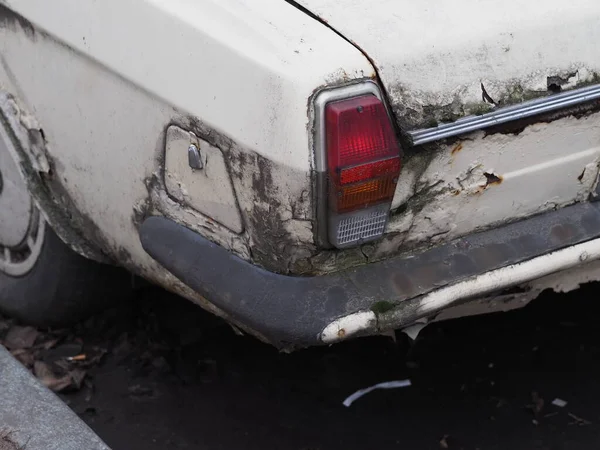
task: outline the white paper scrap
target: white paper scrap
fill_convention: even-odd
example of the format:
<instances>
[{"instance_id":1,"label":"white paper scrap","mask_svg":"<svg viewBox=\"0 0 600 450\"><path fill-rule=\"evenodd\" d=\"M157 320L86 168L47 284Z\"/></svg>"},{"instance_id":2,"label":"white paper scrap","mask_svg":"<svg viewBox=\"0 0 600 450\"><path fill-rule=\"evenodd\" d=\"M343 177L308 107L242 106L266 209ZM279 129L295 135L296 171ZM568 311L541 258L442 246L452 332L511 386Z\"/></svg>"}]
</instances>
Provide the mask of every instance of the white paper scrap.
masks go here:
<instances>
[{"instance_id":1,"label":"white paper scrap","mask_svg":"<svg viewBox=\"0 0 600 450\"><path fill-rule=\"evenodd\" d=\"M411 380L397 380L395 381L383 382L364 389L359 390L354 393L346 398L343 402L344 406L348 407L355 401L361 397L375 390L380 389L389 389L406 387L411 386Z\"/></svg>"},{"instance_id":2,"label":"white paper scrap","mask_svg":"<svg viewBox=\"0 0 600 450\"><path fill-rule=\"evenodd\" d=\"M552 405L560 407L565 407L568 403L568 402L559 398L555 398L552 402Z\"/></svg>"}]
</instances>

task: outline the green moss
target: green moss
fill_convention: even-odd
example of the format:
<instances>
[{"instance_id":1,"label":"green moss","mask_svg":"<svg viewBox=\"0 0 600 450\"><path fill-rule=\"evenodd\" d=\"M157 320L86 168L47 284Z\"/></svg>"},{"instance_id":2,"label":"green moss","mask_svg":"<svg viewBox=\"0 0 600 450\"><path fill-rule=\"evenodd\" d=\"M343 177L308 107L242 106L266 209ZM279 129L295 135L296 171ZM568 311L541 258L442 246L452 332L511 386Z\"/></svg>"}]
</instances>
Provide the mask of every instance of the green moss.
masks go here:
<instances>
[{"instance_id":1,"label":"green moss","mask_svg":"<svg viewBox=\"0 0 600 450\"><path fill-rule=\"evenodd\" d=\"M483 102L479 103L467 106L466 110L470 112L470 114L479 116L488 113L493 109L491 104L490 104Z\"/></svg>"},{"instance_id":2,"label":"green moss","mask_svg":"<svg viewBox=\"0 0 600 450\"><path fill-rule=\"evenodd\" d=\"M514 84L507 86L506 91L500 100L499 105L502 106L512 105L539 98L544 97L548 95L548 90L541 91L529 90L524 89L523 86L518 83L514 83Z\"/></svg>"},{"instance_id":3,"label":"green moss","mask_svg":"<svg viewBox=\"0 0 600 450\"><path fill-rule=\"evenodd\" d=\"M395 305L390 302L386 301L378 301L372 305L371 309L376 315L383 314L389 311L395 307Z\"/></svg>"},{"instance_id":4,"label":"green moss","mask_svg":"<svg viewBox=\"0 0 600 450\"><path fill-rule=\"evenodd\" d=\"M438 127L439 123L435 118L433 118L429 120L426 125L427 128L434 128Z\"/></svg>"},{"instance_id":5,"label":"green moss","mask_svg":"<svg viewBox=\"0 0 600 450\"><path fill-rule=\"evenodd\" d=\"M463 116L464 115L453 113L455 112L445 112L445 114L440 118L440 122L445 123L453 123L462 118Z\"/></svg>"}]
</instances>

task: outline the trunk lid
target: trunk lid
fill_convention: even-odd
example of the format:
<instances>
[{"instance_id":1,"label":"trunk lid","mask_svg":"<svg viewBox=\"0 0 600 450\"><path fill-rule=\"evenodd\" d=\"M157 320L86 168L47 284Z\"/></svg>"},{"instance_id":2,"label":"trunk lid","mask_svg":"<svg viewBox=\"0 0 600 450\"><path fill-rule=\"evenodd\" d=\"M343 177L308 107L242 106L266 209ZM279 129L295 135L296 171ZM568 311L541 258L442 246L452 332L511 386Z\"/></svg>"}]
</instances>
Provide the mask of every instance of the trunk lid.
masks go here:
<instances>
[{"instance_id":1,"label":"trunk lid","mask_svg":"<svg viewBox=\"0 0 600 450\"><path fill-rule=\"evenodd\" d=\"M298 4L309 10L358 47L371 59L387 92L400 126L405 130L429 127L440 122L453 121L460 117L484 112L490 109L490 98L498 105L513 104L548 93L548 89L568 89L600 80L600 3L596 0L547 0L543 2L506 0L456 0L452 1L424 0L296 0Z\"/></svg>"}]
</instances>

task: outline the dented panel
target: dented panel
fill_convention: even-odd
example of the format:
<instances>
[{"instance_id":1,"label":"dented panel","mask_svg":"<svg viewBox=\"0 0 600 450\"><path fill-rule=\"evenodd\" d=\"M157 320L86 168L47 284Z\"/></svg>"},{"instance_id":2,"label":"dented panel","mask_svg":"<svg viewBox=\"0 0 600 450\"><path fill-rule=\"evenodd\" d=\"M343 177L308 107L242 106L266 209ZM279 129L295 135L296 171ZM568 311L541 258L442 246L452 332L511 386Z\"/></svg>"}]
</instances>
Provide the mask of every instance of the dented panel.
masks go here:
<instances>
[{"instance_id":1,"label":"dented panel","mask_svg":"<svg viewBox=\"0 0 600 450\"><path fill-rule=\"evenodd\" d=\"M531 125L518 134L494 134L476 133L454 143L440 145L408 159L400 177L393 205L394 214L388 229L389 233L400 233L404 244L424 242L439 242L502 223L512 221L577 202L587 200L596 183L600 158L600 114L596 113L582 118L568 117L552 122Z\"/></svg>"}]
</instances>

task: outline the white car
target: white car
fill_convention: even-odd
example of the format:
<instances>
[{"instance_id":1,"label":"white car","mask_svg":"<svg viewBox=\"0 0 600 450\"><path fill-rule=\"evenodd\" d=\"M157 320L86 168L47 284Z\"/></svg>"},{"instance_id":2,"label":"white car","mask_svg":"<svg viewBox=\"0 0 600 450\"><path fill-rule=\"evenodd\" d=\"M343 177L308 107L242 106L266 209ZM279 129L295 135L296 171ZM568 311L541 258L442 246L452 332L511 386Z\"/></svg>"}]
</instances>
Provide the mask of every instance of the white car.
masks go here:
<instances>
[{"instance_id":1,"label":"white car","mask_svg":"<svg viewBox=\"0 0 600 450\"><path fill-rule=\"evenodd\" d=\"M526 2L491 0L370 0L0 0L0 311L36 323L60 323L97 307L112 271L106 264L117 265L185 297L282 350L331 343L354 336L377 334L456 316L521 307L547 287L563 292L600 276L600 203L596 203L600 153L600 7L598 0Z\"/></svg>"}]
</instances>

